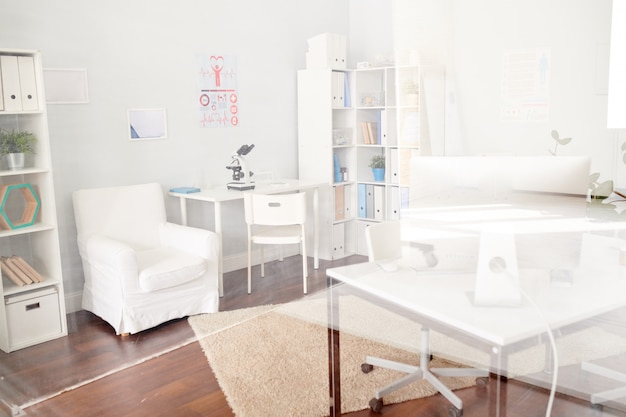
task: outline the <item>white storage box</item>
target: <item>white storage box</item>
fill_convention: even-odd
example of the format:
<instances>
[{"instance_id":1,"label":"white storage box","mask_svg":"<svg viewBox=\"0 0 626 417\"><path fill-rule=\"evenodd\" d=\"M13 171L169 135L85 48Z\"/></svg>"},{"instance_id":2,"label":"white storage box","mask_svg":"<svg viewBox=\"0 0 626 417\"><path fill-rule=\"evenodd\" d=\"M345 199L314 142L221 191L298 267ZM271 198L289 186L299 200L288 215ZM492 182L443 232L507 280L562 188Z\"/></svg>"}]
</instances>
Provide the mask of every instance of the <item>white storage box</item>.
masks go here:
<instances>
[{"instance_id":1,"label":"white storage box","mask_svg":"<svg viewBox=\"0 0 626 417\"><path fill-rule=\"evenodd\" d=\"M52 336L60 334L62 330L59 306L59 298L56 288L52 287L20 294L9 297L5 299L7 317L9 340L9 346L18 348L22 345L30 344L35 341L47 340Z\"/></svg>"}]
</instances>

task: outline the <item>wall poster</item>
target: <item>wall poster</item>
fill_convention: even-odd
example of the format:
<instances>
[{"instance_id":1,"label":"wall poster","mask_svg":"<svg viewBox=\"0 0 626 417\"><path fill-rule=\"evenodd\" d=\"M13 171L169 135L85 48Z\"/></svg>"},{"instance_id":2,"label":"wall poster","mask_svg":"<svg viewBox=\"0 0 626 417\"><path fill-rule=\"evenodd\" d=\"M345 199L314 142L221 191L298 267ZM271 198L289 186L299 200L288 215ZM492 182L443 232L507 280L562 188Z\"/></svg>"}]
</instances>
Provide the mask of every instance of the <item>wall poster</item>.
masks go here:
<instances>
[{"instance_id":1,"label":"wall poster","mask_svg":"<svg viewBox=\"0 0 626 417\"><path fill-rule=\"evenodd\" d=\"M534 121L539 122L548 120L549 112L550 72L550 65L551 57L549 48L536 48L504 51L502 59L501 109L501 121Z\"/></svg>"},{"instance_id":2,"label":"wall poster","mask_svg":"<svg viewBox=\"0 0 626 417\"><path fill-rule=\"evenodd\" d=\"M200 127L236 127L239 123L236 57L231 55L197 55L198 99Z\"/></svg>"}]
</instances>

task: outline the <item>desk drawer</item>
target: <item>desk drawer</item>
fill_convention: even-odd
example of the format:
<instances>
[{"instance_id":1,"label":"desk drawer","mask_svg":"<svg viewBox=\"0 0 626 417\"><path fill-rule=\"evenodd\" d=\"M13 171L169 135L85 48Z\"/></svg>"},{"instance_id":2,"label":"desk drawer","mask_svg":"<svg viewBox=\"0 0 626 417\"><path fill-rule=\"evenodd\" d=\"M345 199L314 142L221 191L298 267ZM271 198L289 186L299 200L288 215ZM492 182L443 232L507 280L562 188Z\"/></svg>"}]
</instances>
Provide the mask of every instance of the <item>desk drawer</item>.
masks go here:
<instances>
[{"instance_id":1,"label":"desk drawer","mask_svg":"<svg viewBox=\"0 0 626 417\"><path fill-rule=\"evenodd\" d=\"M56 288L47 288L41 290L15 295L5 299L9 339L9 345L13 347L25 344L28 342L49 338L51 336L61 333L61 323L59 307L59 298Z\"/></svg>"}]
</instances>

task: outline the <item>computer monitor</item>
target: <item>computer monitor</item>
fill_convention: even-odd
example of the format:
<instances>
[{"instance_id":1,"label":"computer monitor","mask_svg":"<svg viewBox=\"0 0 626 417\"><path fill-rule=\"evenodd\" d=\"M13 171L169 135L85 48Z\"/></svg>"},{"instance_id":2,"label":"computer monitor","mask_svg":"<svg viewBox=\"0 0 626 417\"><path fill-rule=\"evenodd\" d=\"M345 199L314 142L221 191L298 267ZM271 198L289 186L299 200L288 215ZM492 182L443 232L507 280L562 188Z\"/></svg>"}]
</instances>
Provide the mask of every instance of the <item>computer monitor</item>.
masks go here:
<instances>
[{"instance_id":1,"label":"computer monitor","mask_svg":"<svg viewBox=\"0 0 626 417\"><path fill-rule=\"evenodd\" d=\"M451 156L421 156L411 159L410 169L409 208L456 204L490 203L506 201L521 194L539 194L557 196L574 196L586 198L589 184L590 158L585 156Z\"/></svg>"}]
</instances>

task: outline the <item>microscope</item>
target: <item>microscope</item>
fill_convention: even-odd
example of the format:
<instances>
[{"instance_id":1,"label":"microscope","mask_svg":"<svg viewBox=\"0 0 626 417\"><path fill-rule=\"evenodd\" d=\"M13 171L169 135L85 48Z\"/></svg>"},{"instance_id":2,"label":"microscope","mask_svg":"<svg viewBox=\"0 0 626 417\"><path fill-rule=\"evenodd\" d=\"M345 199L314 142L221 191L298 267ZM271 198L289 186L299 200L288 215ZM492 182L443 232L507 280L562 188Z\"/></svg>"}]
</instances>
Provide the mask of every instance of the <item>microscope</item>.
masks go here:
<instances>
[{"instance_id":1,"label":"microscope","mask_svg":"<svg viewBox=\"0 0 626 417\"><path fill-rule=\"evenodd\" d=\"M251 177L254 175L252 171L248 171L246 162L244 156L248 154L256 145L252 144L250 145L242 145L232 157L231 164L226 166L227 169L231 169L233 171L232 175L233 181L227 184L227 189L246 190L250 190L255 188L254 181L251 181Z\"/></svg>"}]
</instances>

